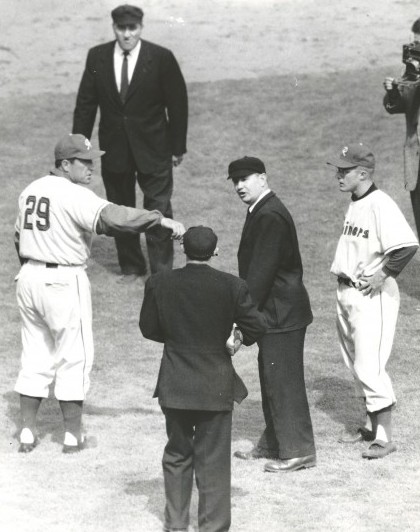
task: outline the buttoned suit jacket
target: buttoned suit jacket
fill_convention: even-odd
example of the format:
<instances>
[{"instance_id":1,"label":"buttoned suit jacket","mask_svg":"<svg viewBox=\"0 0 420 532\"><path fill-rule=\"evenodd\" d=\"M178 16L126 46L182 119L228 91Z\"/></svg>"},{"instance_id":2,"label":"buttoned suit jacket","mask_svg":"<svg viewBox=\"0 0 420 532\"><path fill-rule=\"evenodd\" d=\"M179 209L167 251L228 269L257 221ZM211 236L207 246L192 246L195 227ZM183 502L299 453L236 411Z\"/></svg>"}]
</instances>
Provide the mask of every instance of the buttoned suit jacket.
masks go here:
<instances>
[{"instance_id":1,"label":"buttoned suit jacket","mask_svg":"<svg viewBox=\"0 0 420 532\"><path fill-rule=\"evenodd\" d=\"M142 333L146 338L164 343L163 355L154 396L159 398L160 405L164 407L191 410L232 411L234 401L240 402L247 394L245 386L234 370L231 356L227 353L225 345L234 321L242 331L245 345L250 345L263 335L266 329L264 317L253 304L246 283L240 278L217 270L206 264L189 263L183 268L157 273L149 278L146 284L139 325Z\"/></svg>"},{"instance_id":2,"label":"buttoned suit jacket","mask_svg":"<svg viewBox=\"0 0 420 532\"><path fill-rule=\"evenodd\" d=\"M98 107L100 111L99 134L100 148L106 152L102 159L102 167L113 172L125 172L131 151L139 171L147 174L165 170L171 163L172 155L181 155L186 152L186 144L188 113L188 105L186 85L177 61L171 51L148 41L142 40L139 56L130 83L125 103L122 103L116 84L114 69L114 55L115 41L97 46L89 50L84 71L78 91L73 122L73 133L80 133L91 139Z\"/></svg>"},{"instance_id":3,"label":"buttoned suit jacket","mask_svg":"<svg viewBox=\"0 0 420 532\"><path fill-rule=\"evenodd\" d=\"M313 321L308 293L303 283L302 263L295 226L289 211L274 193L271 191L259 201L248 215L244 225L238 252L239 276L247 282L252 297L259 310L263 312L266 318L269 332L284 332L296 330L305 327Z\"/></svg>"}]
</instances>

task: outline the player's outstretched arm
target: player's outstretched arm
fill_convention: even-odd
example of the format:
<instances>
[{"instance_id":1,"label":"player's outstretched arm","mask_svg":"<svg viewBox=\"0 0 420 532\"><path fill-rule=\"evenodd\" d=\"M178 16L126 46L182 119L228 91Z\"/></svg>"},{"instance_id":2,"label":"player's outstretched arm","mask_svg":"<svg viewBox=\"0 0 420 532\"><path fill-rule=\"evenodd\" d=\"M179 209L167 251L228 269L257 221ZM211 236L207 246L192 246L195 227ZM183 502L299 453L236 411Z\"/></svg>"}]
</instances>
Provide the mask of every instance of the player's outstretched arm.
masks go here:
<instances>
[{"instance_id":1,"label":"player's outstretched arm","mask_svg":"<svg viewBox=\"0 0 420 532\"><path fill-rule=\"evenodd\" d=\"M184 226L180 223L168 218L163 217L162 213L156 210L151 211L118 205L111 203L102 208L97 224L96 229L96 234L104 234L108 236L114 236L122 232L139 233L158 225L164 227L173 231L173 237L179 240L185 231Z\"/></svg>"}]
</instances>

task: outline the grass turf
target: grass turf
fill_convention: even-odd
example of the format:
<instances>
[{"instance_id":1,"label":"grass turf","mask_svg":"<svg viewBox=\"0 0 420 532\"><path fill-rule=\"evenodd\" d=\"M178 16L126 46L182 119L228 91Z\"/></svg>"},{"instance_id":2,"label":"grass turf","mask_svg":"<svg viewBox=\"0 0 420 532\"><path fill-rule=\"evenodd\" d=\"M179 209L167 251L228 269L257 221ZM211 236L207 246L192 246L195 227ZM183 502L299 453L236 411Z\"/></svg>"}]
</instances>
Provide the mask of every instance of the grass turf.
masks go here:
<instances>
[{"instance_id":1,"label":"grass turf","mask_svg":"<svg viewBox=\"0 0 420 532\"><path fill-rule=\"evenodd\" d=\"M361 460L362 445L340 447L336 439L343 430L357 426L363 412L353 399L351 379L340 357L335 331L335 284L329 270L349 197L340 193L334 175L324 162L346 142L361 140L372 147L377 157L377 185L394 197L413 226L409 197L402 187L402 145L405 127L403 117L389 117L383 109L381 81L387 71L373 70L323 76L283 76L189 85L190 111L189 152L182 166L175 171L174 212L185 225L209 224L218 232L220 254L213 265L224 270L236 273L236 252L246 210L225 178L229 161L246 154L259 156L265 161L271 185L289 208L296 222L304 265L305 282L311 298L315 320L308 330L306 345L306 380L318 451L318 468L285 475L269 475L262 472L263 461L248 463L232 461L232 530L243 532L304 530L388 531L420 529L420 479L417 442L420 426L418 384L419 364L418 350L420 303L419 256L415 257L399 279L402 301L393 354L388 366L399 402L394 418L398 452L378 462ZM118 266L113 241L102 236L95 240L88 272L92 284L96 357L85 413L85 427L97 440L97 446L76 456L61 455L63 431L59 409L53 397L43 403L39 415L40 446L31 455L18 455L15 435L19 424L18 397L12 390L19 366L19 318L14 297L13 277L19 268L12 241L17 197L26 184L48 171L56 138L70 129L74 96L46 94L2 103L0 114L2 164L0 175L2 191L1 216L4 223L0 247L2 254L1 274L3 338L0 348L1 380L0 437L0 529L7 531L137 531L152 532L160 530L164 500L160 460L165 441L164 422L156 401L151 398L159 365L161 346L142 339L137 324L143 289L115 284ZM249 388L249 398L234 412L233 449L250 447L257 438L262 425L255 347L240 350L233 362ZM99 176L92 188L101 195L105 194ZM177 243L176 266L183 266L184 260ZM191 516L196 527L196 499L194 495Z\"/></svg>"}]
</instances>

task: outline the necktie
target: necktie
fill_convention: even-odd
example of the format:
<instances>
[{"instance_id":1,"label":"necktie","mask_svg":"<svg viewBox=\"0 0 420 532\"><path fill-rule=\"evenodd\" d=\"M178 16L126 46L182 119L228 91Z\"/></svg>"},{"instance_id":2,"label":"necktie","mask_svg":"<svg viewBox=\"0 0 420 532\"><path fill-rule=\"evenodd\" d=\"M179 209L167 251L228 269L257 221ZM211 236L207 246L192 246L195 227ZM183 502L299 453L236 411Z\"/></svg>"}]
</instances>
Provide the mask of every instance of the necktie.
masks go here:
<instances>
[{"instance_id":1,"label":"necktie","mask_svg":"<svg viewBox=\"0 0 420 532\"><path fill-rule=\"evenodd\" d=\"M124 57L122 65L121 73L121 77L120 96L123 103L125 102L126 97L129 85L128 76L128 61L127 56L129 55L129 51L124 51L123 53Z\"/></svg>"}]
</instances>

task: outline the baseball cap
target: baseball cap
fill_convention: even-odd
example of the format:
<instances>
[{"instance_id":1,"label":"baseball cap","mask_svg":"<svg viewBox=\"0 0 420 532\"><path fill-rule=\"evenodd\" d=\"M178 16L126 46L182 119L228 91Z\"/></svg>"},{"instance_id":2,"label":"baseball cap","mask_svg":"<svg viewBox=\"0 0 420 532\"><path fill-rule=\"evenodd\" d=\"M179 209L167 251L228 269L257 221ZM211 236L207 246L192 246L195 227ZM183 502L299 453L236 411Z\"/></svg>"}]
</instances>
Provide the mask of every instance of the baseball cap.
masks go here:
<instances>
[{"instance_id":1,"label":"baseball cap","mask_svg":"<svg viewBox=\"0 0 420 532\"><path fill-rule=\"evenodd\" d=\"M265 165L259 158L245 156L230 163L228 169L228 179L238 179L252 174L257 173L261 174L266 172Z\"/></svg>"},{"instance_id":2,"label":"baseball cap","mask_svg":"<svg viewBox=\"0 0 420 532\"><path fill-rule=\"evenodd\" d=\"M212 256L217 244L218 238L211 228L203 226L192 226L183 234L183 245L185 253L190 259L203 260L208 259Z\"/></svg>"},{"instance_id":3,"label":"baseball cap","mask_svg":"<svg viewBox=\"0 0 420 532\"><path fill-rule=\"evenodd\" d=\"M67 134L59 140L55 147L55 159L59 160L75 158L85 160L89 160L101 157L106 152L99 150L94 150L89 140L83 134Z\"/></svg>"},{"instance_id":4,"label":"baseball cap","mask_svg":"<svg viewBox=\"0 0 420 532\"><path fill-rule=\"evenodd\" d=\"M339 168L350 168L360 166L368 168L375 168L375 159L373 153L365 146L361 143L356 144L350 144L343 147L339 155L326 163Z\"/></svg>"},{"instance_id":5,"label":"baseball cap","mask_svg":"<svg viewBox=\"0 0 420 532\"><path fill-rule=\"evenodd\" d=\"M144 13L141 9L137 7L132 5L125 4L119 6L112 10L111 15L114 23L119 25L134 24L141 24L143 19Z\"/></svg>"}]
</instances>

